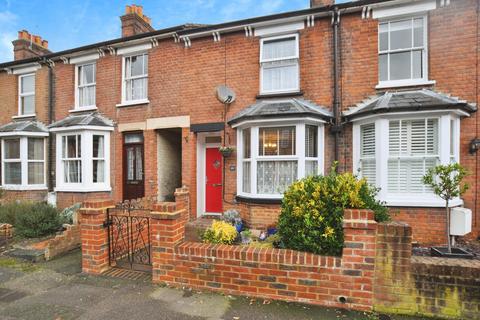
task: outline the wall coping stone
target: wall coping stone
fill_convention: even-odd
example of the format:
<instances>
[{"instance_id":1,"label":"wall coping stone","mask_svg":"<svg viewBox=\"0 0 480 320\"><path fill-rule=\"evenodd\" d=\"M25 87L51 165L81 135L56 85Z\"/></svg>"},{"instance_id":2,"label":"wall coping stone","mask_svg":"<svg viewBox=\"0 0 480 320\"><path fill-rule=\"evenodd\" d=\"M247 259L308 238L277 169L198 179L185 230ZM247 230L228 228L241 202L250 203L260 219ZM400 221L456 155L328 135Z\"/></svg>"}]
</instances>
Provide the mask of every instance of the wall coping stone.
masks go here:
<instances>
[{"instance_id":1,"label":"wall coping stone","mask_svg":"<svg viewBox=\"0 0 480 320\"><path fill-rule=\"evenodd\" d=\"M254 262L279 263L286 265L299 265L309 267L325 267L340 268L342 264L342 257L316 255L312 253L302 252L288 249L266 248L256 248L248 246L228 245L207 244L195 242L183 242L175 247L175 253L179 255L186 255L210 258L216 259L218 258L240 260Z\"/></svg>"}]
</instances>

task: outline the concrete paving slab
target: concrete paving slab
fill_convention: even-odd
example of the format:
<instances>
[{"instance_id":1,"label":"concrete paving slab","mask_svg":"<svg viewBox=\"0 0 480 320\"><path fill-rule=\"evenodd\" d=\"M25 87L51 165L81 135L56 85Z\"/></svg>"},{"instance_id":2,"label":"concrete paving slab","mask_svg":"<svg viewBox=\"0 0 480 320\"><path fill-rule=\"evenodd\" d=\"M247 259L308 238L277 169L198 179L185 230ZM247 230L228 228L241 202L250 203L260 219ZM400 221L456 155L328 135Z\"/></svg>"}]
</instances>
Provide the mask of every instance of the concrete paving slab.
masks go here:
<instances>
[{"instance_id":1,"label":"concrete paving slab","mask_svg":"<svg viewBox=\"0 0 480 320\"><path fill-rule=\"evenodd\" d=\"M20 277L8 281L2 284L3 287L8 288L14 290L20 290L32 294L37 294L41 293L46 292L63 284L68 281L68 276L61 274L51 270L42 269L35 272L27 273Z\"/></svg>"},{"instance_id":2,"label":"concrete paving slab","mask_svg":"<svg viewBox=\"0 0 480 320\"><path fill-rule=\"evenodd\" d=\"M152 298L167 303L170 310L187 315L193 316L197 316L208 319L221 319L230 306L230 300L226 297L222 295L210 293L200 293L164 287L159 287L149 295Z\"/></svg>"}]
</instances>

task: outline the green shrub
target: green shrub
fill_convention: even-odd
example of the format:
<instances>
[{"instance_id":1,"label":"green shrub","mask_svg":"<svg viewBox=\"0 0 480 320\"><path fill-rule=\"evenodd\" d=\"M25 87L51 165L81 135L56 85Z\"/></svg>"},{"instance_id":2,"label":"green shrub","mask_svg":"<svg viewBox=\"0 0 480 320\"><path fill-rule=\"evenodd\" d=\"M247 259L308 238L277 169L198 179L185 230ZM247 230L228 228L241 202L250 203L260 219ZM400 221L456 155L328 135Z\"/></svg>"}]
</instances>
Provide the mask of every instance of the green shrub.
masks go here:
<instances>
[{"instance_id":1,"label":"green shrub","mask_svg":"<svg viewBox=\"0 0 480 320\"><path fill-rule=\"evenodd\" d=\"M15 234L22 237L31 238L43 236L56 232L61 228L62 222L57 209L45 203L15 202L0 205L0 222L5 222L11 224L15 227Z\"/></svg>"},{"instance_id":2,"label":"green shrub","mask_svg":"<svg viewBox=\"0 0 480 320\"><path fill-rule=\"evenodd\" d=\"M220 244L226 244L228 245L233 244L238 234L236 228L230 224L226 222L222 221L217 221L213 221L212 226L205 231L202 236L203 243Z\"/></svg>"},{"instance_id":3,"label":"green shrub","mask_svg":"<svg viewBox=\"0 0 480 320\"><path fill-rule=\"evenodd\" d=\"M341 255L344 239L342 223L343 219L343 209L348 208L366 208L374 210L376 220L383 221L390 219L386 208L374 198L379 190L372 187L363 179L359 180L351 173L336 174L334 167L328 176L311 176L298 181L291 185L284 195L281 212L278 224L278 232L280 236L282 247L319 254L330 255Z\"/></svg>"}]
</instances>

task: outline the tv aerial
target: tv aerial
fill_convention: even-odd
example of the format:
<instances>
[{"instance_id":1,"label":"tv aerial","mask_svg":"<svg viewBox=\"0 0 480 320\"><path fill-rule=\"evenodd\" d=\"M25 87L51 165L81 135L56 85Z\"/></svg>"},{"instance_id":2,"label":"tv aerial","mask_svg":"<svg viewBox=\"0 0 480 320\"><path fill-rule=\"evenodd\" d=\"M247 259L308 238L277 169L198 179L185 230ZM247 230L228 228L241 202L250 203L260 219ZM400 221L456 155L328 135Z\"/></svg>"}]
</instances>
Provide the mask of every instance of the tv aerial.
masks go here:
<instances>
[{"instance_id":1,"label":"tv aerial","mask_svg":"<svg viewBox=\"0 0 480 320\"><path fill-rule=\"evenodd\" d=\"M234 91L230 88L225 85L221 85L216 87L216 95L218 100L223 104L230 104L234 102L236 97L236 95Z\"/></svg>"}]
</instances>

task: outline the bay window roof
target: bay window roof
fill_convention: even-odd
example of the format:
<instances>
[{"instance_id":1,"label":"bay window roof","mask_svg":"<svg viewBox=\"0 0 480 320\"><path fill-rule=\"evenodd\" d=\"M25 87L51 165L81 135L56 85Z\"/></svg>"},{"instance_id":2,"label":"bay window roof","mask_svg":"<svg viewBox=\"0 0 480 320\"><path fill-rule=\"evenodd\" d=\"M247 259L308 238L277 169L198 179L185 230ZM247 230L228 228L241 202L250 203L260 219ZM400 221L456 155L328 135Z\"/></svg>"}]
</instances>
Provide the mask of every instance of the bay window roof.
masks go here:
<instances>
[{"instance_id":1,"label":"bay window roof","mask_svg":"<svg viewBox=\"0 0 480 320\"><path fill-rule=\"evenodd\" d=\"M66 129L76 127L105 127L105 130L108 130L109 127L113 127L113 121L105 117L96 111L91 113L81 114L75 115L71 115L65 118L51 124L49 127L52 131L57 131L62 129Z\"/></svg>"},{"instance_id":2,"label":"bay window roof","mask_svg":"<svg viewBox=\"0 0 480 320\"><path fill-rule=\"evenodd\" d=\"M421 90L416 90L392 92L386 92L368 99L356 105L343 113L344 118L348 120L372 114L381 114L391 112L434 111L437 110L457 110L469 113L474 113L477 109L476 105L452 96L431 90L427 89Z\"/></svg>"},{"instance_id":3,"label":"bay window roof","mask_svg":"<svg viewBox=\"0 0 480 320\"><path fill-rule=\"evenodd\" d=\"M272 118L293 118L300 117L304 118L308 117L322 119L328 121L334 116L332 114L327 108L317 105L310 101L302 99L292 98L292 99L272 101L260 101L242 110L232 117L228 122L229 125L233 125L248 120L260 120Z\"/></svg>"},{"instance_id":4,"label":"bay window roof","mask_svg":"<svg viewBox=\"0 0 480 320\"><path fill-rule=\"evenodd\" d=\"M39 135L48 135L48 128L42 123L38 121L32 120L26 120L22 121L14 121L1 126L0 127L0 136L11 135L22 135L26 134Z\"/></svg>"}]
</instances>

